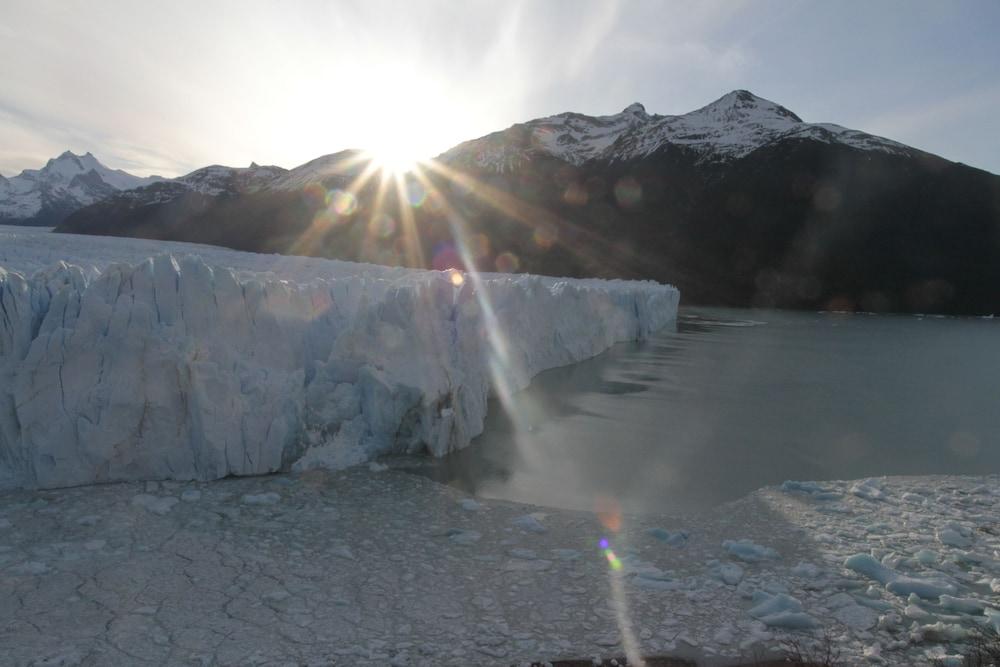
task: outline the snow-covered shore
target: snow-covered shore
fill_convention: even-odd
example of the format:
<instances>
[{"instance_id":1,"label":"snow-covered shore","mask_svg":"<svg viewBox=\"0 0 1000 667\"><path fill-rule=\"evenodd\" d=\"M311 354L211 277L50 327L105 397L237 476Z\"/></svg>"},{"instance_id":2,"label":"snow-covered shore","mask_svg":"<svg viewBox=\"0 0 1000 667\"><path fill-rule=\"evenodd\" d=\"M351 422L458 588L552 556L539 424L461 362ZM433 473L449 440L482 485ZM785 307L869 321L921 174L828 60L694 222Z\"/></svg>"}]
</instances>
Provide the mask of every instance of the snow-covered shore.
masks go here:
<instances>
[{"instance_id":1,"label":"snow-covered shore","mask_svg":"<svg viewBox=\"0 0 1000 667\"><path fill-rule=\"evenodd\" d=\"M687 655L706 665L731 664L792 635L807 643L829 633L845 664L954 665L970 630L998 625L1000 602L1000 477L932 477L789 484L761 490L703 516L604 516L472 498L418 476L374 466L205 482L128 483L46 491L10 491L0 494L0 598L11 603L0 606L0 664L193 664L510 665L521 661L623 655L629 645L645 655ZM622 569L612 569L599 543L606 538Z\"/></svg>"},{"instance_id":2,"label":"snow-covered shore","mask_svg":"<svg viewBox=\"0 0 1000 667\"><path fill-rule=\"evenodd\" d=\"M0 487L52 488L100 482L154 479L204 480L323 466L338 467L361 463L383 454L428 451L436 456L464 446L481 431L490 391L518 391L539 371L595 356L616 342L644 337L675 319L679 294L674 288L649 282L575 280L489 274L480 277L379 267L311 258L256 255L198 245L75 236L7 228L0 229Z\"/></svg>"}]
</instances>

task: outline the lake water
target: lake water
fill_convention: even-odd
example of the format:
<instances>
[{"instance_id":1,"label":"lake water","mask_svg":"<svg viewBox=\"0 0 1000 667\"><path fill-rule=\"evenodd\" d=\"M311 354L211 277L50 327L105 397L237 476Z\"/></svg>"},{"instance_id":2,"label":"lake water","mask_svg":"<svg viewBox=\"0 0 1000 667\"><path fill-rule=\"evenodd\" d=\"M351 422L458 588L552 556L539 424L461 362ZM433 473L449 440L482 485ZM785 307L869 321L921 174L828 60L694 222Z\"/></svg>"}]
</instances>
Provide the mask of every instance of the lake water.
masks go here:
<instances>
[{"instance_id":1,"label":"lake water","mask_svg":"<svg viewBox=\"0 0 1000 667\"><path fill-rule=\"evenodd\" d=\"M785 479L811 480L840 479L883 475L1000 473L1000 320L860 315L754 310L683 308L676 326L644 342L618 345L595 359L539 374L529 388L517 395L509 411L494 401L484 432L469 448L421 467L418 472L479 495L574 509L592 509L599 499L614 498L626 511L687 512L705 509Z\"/></svg>"}]
</instances>

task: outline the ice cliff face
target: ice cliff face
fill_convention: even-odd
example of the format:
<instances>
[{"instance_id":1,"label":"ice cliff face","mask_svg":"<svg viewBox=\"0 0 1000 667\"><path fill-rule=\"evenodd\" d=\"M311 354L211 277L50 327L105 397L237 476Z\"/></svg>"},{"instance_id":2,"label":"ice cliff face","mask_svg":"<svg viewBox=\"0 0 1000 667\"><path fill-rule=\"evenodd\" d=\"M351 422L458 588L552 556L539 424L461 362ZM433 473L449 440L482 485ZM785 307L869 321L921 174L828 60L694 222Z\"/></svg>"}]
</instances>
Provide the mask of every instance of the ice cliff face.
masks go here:
<instances>
[{"instance_id":1,"label":"ice cliff face","mask_svg":"<svg viewBox=\"0 0 1000 667\"><path fill-rule=\"evenodd\" d=\"M427 450L436 456L465 445L481 431L491 387L522 388L536 372L593 356L617 341L640 338L675 319L678 291L655 283L559 280L527 276L486 275L455 288L447 273L388 272L385 279L361 275L323 276L307 282L281 280L272 275L239 273L192 256L161 255L138 263L111 265L100 271L61 264L28 277L0 269L0 487L48 488L120 480L157 479L210 479L320 466L348 466L385 453Z\"/></svg>"}]
</instances>

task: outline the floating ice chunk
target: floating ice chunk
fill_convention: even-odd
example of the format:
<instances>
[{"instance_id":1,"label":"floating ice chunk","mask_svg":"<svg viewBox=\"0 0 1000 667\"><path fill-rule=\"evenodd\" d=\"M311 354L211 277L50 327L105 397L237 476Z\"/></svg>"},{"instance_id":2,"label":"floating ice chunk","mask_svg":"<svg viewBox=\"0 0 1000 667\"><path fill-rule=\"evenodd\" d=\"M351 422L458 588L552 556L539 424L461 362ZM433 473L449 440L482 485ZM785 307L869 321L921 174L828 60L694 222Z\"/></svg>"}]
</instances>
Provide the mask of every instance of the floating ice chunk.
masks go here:
<instances>
[{"instance_id":1,"label":"floating ice chunk","mask_svg":"<svg viewBox=\"0 0 1000 667\"><path fill-rule=\"evenodd\" d=\"M735 586L739 584L743 578L744 574L743 568L734 563L722 563L719 568L719 576L723 582L731 586Z\"/></svg>"},{"instance_id":2,"label":"floating ice chunk","mask_svg":"<svg viewBox=\"0 0 1000 667\"><path fill-rule=\"evenodd\" d=\"M377 473L386 471L390 468L388 465L375 461L370 462L368 467L370 472Z\"/></svg>"},{"instance_id":3,"label":"floating ice chunk","mask_svg":"<svg viewBox=\"0 0 1000 667\"><path fill-rule=\"evenodd\" d=\"M783 492L805 494L816 500L825 501L834 500L842 498L842 494L833 489L823 486L817 482L809 481L800 481L786 480L780 487Z\"/></svg>"},{"instance_id":4,"label":"floating ice chunk","mask_svg":"<svg viewBox=\"0 0 1000 667\"><path fill-rule=\"evenodd\" d=\"M471 530L452 529L447 532L448 538L453 542L463 545L469 545L479 541L481 538L481 533Z\"/></svg>"},{"instance_id":5,"label":"floating ice chunk","mask_svg":"<svg viewBox=\"0 0 1000 667\"><path fill-rule=\"evenodd\" d=\"M961 625L944 623L940 621L934 624L920 626L917 631L923 640L929 641L946 643L964 640L969 636L969 631Z\"/></svg>"},{"instance_id":6,"label":"floating ice chunk","mask_svg":"<svg viewBox=\"0 0 1000 667\"><path fill-rule=\"evenodd\" d=\"M672 531L657 527L653 527L646 531L650 536L660 541L673 546L680 546L686 543L689 538L689 534L682 530Z\"/></svg>"},{"instance_id":7,"label":"floating ice chunk","mask_svg":"<svg viewBox=\"0 0 1000 667\"><path fill-rule=\"evenodd\" d=\"M197 502L201 497L201 491L197 489L186 489L182 492L180 497L182 501L189 502Z\"/></svg>"},{"instance_id":8,"label":"floating ice chunk","mask_svg":"<svg viewBox=\"0 0 1000 667\"><path fill-rule=\"evenodd\" d=\"M877 612L881 613L888 612L894 609L896 607L891 603L881 599L874 599L862 597L857 599L857 603L869 608L873 609Z\"/></svg>"},{"instance_id":9,"label":"floating ice chunk","mask_svg":"<svg viewBox=\"0 0 1000 667\"><path fill-rule=\"evenodd\" d=\"M924 621L929 620L932 616L929 612L916 604L912 603L906 606L903 613L907 618L919 621Z\"/></svg>"},{"instance_id":10,"label":"floating ice chunk","mask_svg":"<svg viewBox=\"0 0 1000 667\"><path fill-rule=\"evenodd\" d=\"M463 498L459 503L462 509L468 511L477 511L482 509L483 505L474 499L470 498Z\"/></svg>"},{"instance_id":11,"label":"floating ice chunk","mask_svg":"<svg viewBox=\"0 0 1000 667\"><path fill-rule=\"evenodd\" d=\"M845 567L877 581L882 584L885 585L899 576L897 572L883 565L870 554L857 554L847 558L844 563Z\"/></svg>"},{"instance_id":12,"label":"floating ice chunk","mask_svg":"<svg viewBox=\"0 0 1000 667\"><path fill-rule=\"evenodd\" d=\"M798 629L802 630L820 627L820 623L813 617L803 612L782 611L760 617L759 620L768 626L790 629Z\"/></svg>"},{"instance_id":13,"label":"floating ice chunk","mask_svg":"<svg viewBox=\"0 0 1000 667\"><path fill-rule=\"evenodd\" d=\"M780 487L783 492L789 493L792 492L813 493L822 492L827 490L818 483L810 481L801 481L785 480Z\"/></svg>"},{"instance_id":14,"label":"floating ice chunk","mask_svg":"<svg viewBox=\"0 0 1000 667\"><path fill-rule=\"evenodd\" d=\"M877 581L885 586L886 590L902 597L914 594L923 599L935 599L944 594L950 594L955 592L955 587L950 583L934 579L922 579L904 576L892 569L885 566L869 554L856 554L846 559L844 563L845 567Z\"/></svg>"},{"instance_id":15,"label":"floating ice chunk","mask_svg":"<svg viewBox=\"0 0 1000 667\"><path fill-rule=\"evenodd\" d=\"M539 533L545 533L547 530L535 514L528 514L516 518L511 521L517 527L528 532Z\"/></svg>"},{"instance_id":16,"label":"floating ice chunk","mask_svg":"<svg viewBox=\"0 0 1000 667\"><path fill-rule=\"evenodd\" d=\"M920 579L912 577L900 576L886 585L886 590L901 597L905 597L914 594L923 599L930 600L936 599L945 594L955 593L956 589L954 585L943 581L931 579Z\"/></svg>"},{"instance_id":17,"label":"floating ice chunk","mask_svg":"<svg viewBox=\"0 0 1000 667\"><path fill-rule=\"evenodd\" d=\"M927 549L922 549L914 553L914 557L921 565L929 566L937 563L938 557L936 553Z\"/></svg>"},{"instance_id":18,"label":"floating ice chunk","mask_svg":"<svg viewBox=\"0 0 1000 667\"><path fill-rule=\"evenodd\" d=\"M1000 593L1000 578L995 578L990 581L990 588L992 592L996 593Z\"/></svg>"},{"instance_id":19,"label":"floating ice chunk","mask_svg":"<svg viewBox=\"0 0 1000 667\"><path fill-rule=\"evenodd\" d=\"M854 495L872 501L885 501L887 497L881 482L875 479L866 479L855 483L849 491Z\"/></svg>"},{"instance_id":20,"label":"floating ice chunk","mask_svg":"<svg viewBox=\"0 0 1000 667\"><path fill-rule=\"evenodd\" d=\"M884 663L885 661L881 654L881 645L877 642L864 648L863 653L863 657L869 662L876 664Z\"/></svg>"},{"instance_id":21,"label":"floating ice chunk","mask_svg":"<svg viewBox=\"0 0 1000 667\"><path fill-rule=\"evenodd\" d=\"M160 497L149 494L138 494L131 499L131 504L138 507L141 507L147 511L159 515L164 515L170 512L175 505L179 502L178 498L170 496L166 497Z\"/></svg>"},{"instance_id":22,"label":"floating ice chunk","mask_svg":"<svg viewBox=\"0 0 1000 667\"><path fill-rule=\"evenodd\" d=\"M940 543L958 548L966 548L972 545L971 532L970 530L954 522L949 522L936 531L936 537Z\"/></svg>"},{"instance_id":23,"label":"floating ice chunk","mask_svg":"<svg viewBox=\"0 0 1000 667\"><path fill-rule=\"evenodd\" d=\"M958 613L972 615L982 615L990 604L985 601L972 598L964 598L954 597L950 595L941 595L939 599L939 603L942 608Z\"/></svg>"},{"instance_id":24,"label":"floating ice chunk","mask_svg":"<svg viewBox=\"0 0 1000 667\"><path fill-rule=\"evenodd\" d=\"M853 630L867 630L876 625L878 618L878 614L870 608L854 603L840 607L833 612L832 616L839 621Z\"/></svg>"},{"instance_id":25,"label":"floating ice chunk","mask_svg":"<svg viewBox=\"0 0 1000 667\"><path fill-rule=\"evenodd\" d=\"M773 621L779 619L789 620L787 615L801 613L802 605L799 600L786 594L771 595L759 590L753 597L754 606L748 611L749 615L759 619L769 625L778 625L782 627L794 627L775 622L767 622L768 617Z\"/></svg>"},{"instance_id":26,"label":"floating ice chunk","mask_svg":"<svg viewBox=\"0 0 1000 667\"><path fill-rule=\"evenodd\" d=\"M280 501L281 497L277 492L265 492L264 493L254 494L244 494L241 499L241 503L249 505L272 505L276 504Z\"/></svg>"},{"instance_id":27,"label":"floating ice chunk","mask_svg":"<svg viewBox=\"0 0 1000 667\"><path fill-rule=\"evenodd\" d=\"M791 572L795 576L806 579L813 580L820 576L821 571L819 567L813 564L801 562L792 568Z\"/></svg>"},{"instance_id":28,"label":"floating ice chunk","mask_svg":"<svg viewBox=\"0 0 1000 667\"><path fill-rule=\"evenodd\" d=\"M879 630L894 633L899 629L903 621L902 617L898 613L892 612L880 616L878 619L877 626Z\"/></svg>"},{"instance_id":29,"label":"floating ice chunk","mask_svg":"<svg viewBox=\"0 0 1000 667\"><path fill-rule=\"evenodd\" d=\"M727 540L723 542L722 546L733 556L746 562L757 562L768 560L779 559L780 555L772 548L760 545L748 539L742 539L740 540Z\"/></svg>"},{"instance_id":30,"label":"floating ice chunk","mask_svg":"<svg viewBox=\"0 0 1000 667\"><path fill-rule=\"evenodd\" d=\"M840 592L831 596L824 601L826 606L832 609L839 609L849 605L856 604L855 598L847 593Z\"/></svg>"},{"instance_id":31,"label":"floating ice chunk","mask_svg":"<svg viewBox=\"0 0 1000 667\"><path fill-rule=\"evenodd\" d=\"M989 607L985 609L984 613L987 619L987 625L992 627L993 631L998 634L1000 634L1000 609L990 608Z\"/></svg>"},{"instance_id":32,"label":"floating ice chunk","mask_svg":"<svg viewBox=\"0 0 1000 667\"><path fill-rule=\"evenodd\" d=\"M672 579L668 575L654 576L649 576L645 574L640 574L631 578L632 584L637 587L649 590L672 591L684 588L683 582Z\"/></svg>"}]
</instances>

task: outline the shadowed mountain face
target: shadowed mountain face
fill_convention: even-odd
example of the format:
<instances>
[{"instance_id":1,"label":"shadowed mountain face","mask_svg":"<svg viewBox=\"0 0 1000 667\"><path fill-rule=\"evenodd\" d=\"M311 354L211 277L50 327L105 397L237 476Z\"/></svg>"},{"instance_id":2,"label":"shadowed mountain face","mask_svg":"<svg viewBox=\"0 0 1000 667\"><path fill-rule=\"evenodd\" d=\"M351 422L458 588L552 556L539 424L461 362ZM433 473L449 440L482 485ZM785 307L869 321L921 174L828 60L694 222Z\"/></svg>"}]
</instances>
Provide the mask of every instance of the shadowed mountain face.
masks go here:
<instances>
[{"instance_id":1,"label":"shadowed mountain face","mask_svg":"<svg viewBox=\"0 0 1000 667\"><path fill-rule=\"evenodd\" d=\"M118 194L72 214L58 231L195 241L254 251L308 254L388 264L530 272L552 275L645 278L677 284L686 303L818 309L985 314L1000 312L1000 177L880 138L833 125L805 123L787 108L736 90L704 108L681 116L650 116L638 103L613 116L593 117L569 113L532 121L459 145L401 182L383 176L354 151L327 156L287 172L276 170L248 186L209 191L168 182Z\"/></svg>"}]
</instances>

